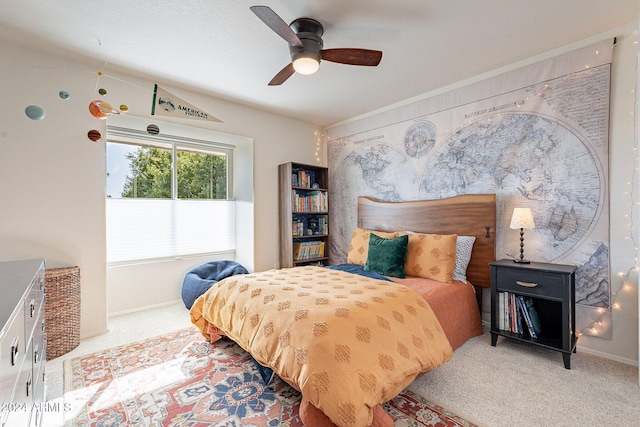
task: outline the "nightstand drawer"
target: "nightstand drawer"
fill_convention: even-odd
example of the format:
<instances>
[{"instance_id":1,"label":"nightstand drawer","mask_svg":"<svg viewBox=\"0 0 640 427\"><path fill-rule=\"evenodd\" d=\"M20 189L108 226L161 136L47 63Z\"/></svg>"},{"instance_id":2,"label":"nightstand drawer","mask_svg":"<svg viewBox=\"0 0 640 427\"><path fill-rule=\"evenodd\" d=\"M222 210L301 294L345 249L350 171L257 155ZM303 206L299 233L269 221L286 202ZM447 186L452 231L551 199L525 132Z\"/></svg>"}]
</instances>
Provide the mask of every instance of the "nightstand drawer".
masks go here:
<instances>
[{"instance_id":1,"label":"nightstand drawer","mask_svg":"<svg viewBox=\"0 0 640 427\"><path fill-rule=\"evenodd\" d=\"M529 270L502 268L497 271L497 290L501 292L511 292L524 295L535 296L539 296L551 299L562 299L563 295L563 279L561 275L551 272Z\"/></svg>"}]
</instances>

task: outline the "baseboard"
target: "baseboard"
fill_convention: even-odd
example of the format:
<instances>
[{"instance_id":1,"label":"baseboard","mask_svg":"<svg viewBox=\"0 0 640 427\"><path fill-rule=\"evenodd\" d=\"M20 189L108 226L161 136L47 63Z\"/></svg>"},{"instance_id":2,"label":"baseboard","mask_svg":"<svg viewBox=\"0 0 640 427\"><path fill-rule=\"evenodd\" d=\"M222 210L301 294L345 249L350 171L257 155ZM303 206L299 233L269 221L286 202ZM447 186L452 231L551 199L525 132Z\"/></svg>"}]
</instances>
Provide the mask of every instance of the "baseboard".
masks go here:
<instances>
[{"instance_id":1,"label":"baseboard","mask_svg":"<svg viewBox=\"0 0 640 427\"><path fill-rule=\"evenodd\" d=\"M157 304L144 306L126 310L118 311L119 312L108 313L108 317L113 317L128 314L144 311L160 308L172 305L179 303L183 303L181 299L177 299L170 301L166 302Z\"/></svg>"},{"instance_id":2,"label":"baseboard","mask_svg":"<svg viewBox=\"0 0 640 427\"><path fill-rule=\"evenodd\" d=\"M92 331L84 333L81 334L80 339L83 340L89 338L91 338L97 336L102 335L109 332L109 328L107 328L96 331Z\"/></svg>"},{"instance_id":3,"label":"baseboard","mask_svg":"<svg viewBox=\"0 0 640 427\"><path fill-rule=\"evenodd\" d=\"M579 352L596 356L606 359L637 367L640 365L637 360L630 359L622 357L591 349L585 347L577 346L576 349Z\"/></svg>"}]
</instances>

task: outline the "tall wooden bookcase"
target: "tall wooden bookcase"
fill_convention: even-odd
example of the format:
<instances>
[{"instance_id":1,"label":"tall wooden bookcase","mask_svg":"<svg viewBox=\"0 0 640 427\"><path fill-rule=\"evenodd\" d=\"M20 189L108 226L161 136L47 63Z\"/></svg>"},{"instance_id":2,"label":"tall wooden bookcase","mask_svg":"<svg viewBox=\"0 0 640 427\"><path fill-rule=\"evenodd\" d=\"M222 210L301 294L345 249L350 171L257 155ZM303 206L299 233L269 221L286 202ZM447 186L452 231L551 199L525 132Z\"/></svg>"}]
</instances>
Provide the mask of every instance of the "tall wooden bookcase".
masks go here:
<instances>
[{"instance_id":1,"label":"tall wooden bookcase","mask_svg":"<svg viewBox=\"0 0 640 427\"><path fill-rule=\"evenodd\" d=\"M284 268L310 264L327 265L329 257L329 208L328 169L323 167L290 162L279 165L279 198L280 220L280 266Z\"/></svg>"}]
</instances>

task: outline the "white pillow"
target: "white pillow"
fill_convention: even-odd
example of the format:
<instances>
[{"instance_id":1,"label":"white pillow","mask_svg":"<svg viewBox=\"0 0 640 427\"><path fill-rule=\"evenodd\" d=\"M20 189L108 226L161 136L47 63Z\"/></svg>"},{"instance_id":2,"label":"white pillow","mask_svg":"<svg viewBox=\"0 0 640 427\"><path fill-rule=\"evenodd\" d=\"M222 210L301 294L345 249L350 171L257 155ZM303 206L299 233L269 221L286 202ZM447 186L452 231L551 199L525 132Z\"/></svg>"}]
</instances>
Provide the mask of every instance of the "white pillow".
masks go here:
<instances>
[{"instance_id":1,"label":"white pillow","mask_svg":"<svg viewBox=\"0 0 640 427\"><path fill-rule=\"evenodd\" d=\"M456 243L456 256L453 279L467 283L466 272L471 256L472 250L476 237L474 236L457 236Z\"/></svg>"}]
</instances>

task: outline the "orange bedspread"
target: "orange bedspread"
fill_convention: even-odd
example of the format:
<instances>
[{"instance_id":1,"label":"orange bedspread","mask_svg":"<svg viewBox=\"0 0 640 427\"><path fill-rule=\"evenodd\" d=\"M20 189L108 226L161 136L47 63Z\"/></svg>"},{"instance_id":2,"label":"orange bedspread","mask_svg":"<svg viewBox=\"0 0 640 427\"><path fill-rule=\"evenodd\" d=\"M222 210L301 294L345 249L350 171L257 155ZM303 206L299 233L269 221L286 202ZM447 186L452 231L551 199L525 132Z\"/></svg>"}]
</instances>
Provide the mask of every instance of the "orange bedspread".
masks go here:
<instances>
[{"instance_id":1,"label":"orange bedspread","mask_svg":"<svg viewBox=\"0 0 640 427\"><path fill-rule=\"evenodd\" d=\"M458 281L450 283L444 283L429 279L413 277L402 279L388 277L395 282L402 284L411 288L424 297L429 304L439 321L454 351L471 337L483 334L481 318L475 293L472 285Z\"/></svg>"},{"instance_id":2,"label":"orange bedspread","mask_svg":"<svg viewBox=\"0 0 640 427\"><path fill-rule=\"evenodd\" d=\"M251 354L261 364L272 367L281 378L298 386L306 399L339 426L367 426L372 423L374 407L396 396L419 374L441 365L452 357L452 349L433 311L421 296L409 288L398 284L318 267L307 266L232 277L223 280L195 301L190 317L207 339L209 324L217 327Z\"/></svg>"}]
</instances>

